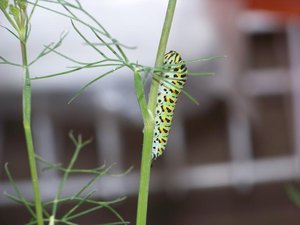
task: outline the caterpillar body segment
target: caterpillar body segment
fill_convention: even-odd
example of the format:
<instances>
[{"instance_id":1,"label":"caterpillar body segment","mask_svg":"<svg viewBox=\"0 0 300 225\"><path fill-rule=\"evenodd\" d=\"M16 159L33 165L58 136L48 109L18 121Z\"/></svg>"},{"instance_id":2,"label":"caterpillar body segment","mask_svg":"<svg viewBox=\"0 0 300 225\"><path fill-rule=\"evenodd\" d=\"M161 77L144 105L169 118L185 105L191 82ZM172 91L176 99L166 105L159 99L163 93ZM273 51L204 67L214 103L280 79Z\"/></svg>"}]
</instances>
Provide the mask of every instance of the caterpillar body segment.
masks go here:
<instances>
[{"instance_id":1,"label":"caterpillar body segment","mask_svg":"<svg viewBox=\"0 0 300 225\"><path fill-rule=\"evenodd\" d=\"M160 81L158 91L158 95L156 104L155 115L155 125L153 137L152 150L152 160L156 159L163 154L167 144L168 137L170 130L174 113L174 112L178 97L182 90L186 82L187 78L187 68L182 59L180 54L174 51L170 51L164 55L164 65L168 67L168 71L163 73L163 77Z\"/></svg>"}]
</instances>

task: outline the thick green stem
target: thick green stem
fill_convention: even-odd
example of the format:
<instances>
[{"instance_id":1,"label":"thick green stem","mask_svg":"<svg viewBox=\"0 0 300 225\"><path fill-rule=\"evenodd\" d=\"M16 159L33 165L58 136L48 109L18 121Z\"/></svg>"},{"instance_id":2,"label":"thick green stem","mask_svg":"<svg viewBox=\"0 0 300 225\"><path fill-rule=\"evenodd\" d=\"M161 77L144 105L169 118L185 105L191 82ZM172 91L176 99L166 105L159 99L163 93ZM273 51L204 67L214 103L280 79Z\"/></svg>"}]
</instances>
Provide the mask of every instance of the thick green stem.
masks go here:
<instances>
[{"instance_id":1,"label":"thick green stem","mask_svg":"<svg viewBox=\"0 0 300 225\"><path fill-rule=\"evenodd\" d=\"M26 48L25 35L20 35L21 45L22 58L23 70L23 78L24 82L23 89L23 123L26 141L31 177L34 196L36 215L37 225L43 225L43 221L42 204L40 196L40 191L38 175L33 142L31 126L31 83L28 66L27 53Z\"/></svg>"},{"instance_id":2,"label":"thick green stem","mask_svg":"<svg viewBox=\"0 0 300 225\"><path fill-rule=\"evenodd\" d=\"M166 48L172 23L176 5L177 0L169 0L169 2L163 27L162 30L160 41L158 49L156 58L155 67L159 67L163 65L164 57L165 51L166 53ZM152 82L149 95L149 99L148 106L153 115L155 115L156 100L157 96L158 87L159 81L158 83L157 79L152 79Z\"/></svg>"},{"instance_id":3,"label":"thick green stem","mask_svg":"<svg viewBox=\"0 0 300 225\"><path fill-rule=\"evenodd\" d=\"M158 87L158 81L152 78L152 82L149 95L148 108L149 113L150 111L150 116L147 117L144 122L144 134L143 143L142 156L140 176L140 182L138 199L137 214L136 225L146 225L147 219L147 213L148 201L149 189L151 166L151 158L152 144L154 125L154 119L156 103ZM177 0L169 0L169 2L163 27L155 64L155 66L159 66L163 65L163 61L165 53L172 22Z\"/></svg>"}]
</instances>

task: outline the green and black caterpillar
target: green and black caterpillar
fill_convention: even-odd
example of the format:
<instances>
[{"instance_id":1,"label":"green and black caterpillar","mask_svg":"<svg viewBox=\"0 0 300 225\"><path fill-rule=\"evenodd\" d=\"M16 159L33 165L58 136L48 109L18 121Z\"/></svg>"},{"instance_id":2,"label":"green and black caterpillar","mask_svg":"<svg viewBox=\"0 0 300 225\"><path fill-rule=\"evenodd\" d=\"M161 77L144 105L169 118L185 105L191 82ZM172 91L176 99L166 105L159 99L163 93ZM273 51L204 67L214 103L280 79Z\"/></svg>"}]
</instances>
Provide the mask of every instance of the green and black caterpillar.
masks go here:
<instances>
[{"instance_id":1,"label":"green and black caterpillar","mask_svg":"<svg viewBox=\"0 0 300 225\"><path fill-rule=\"evenodd\" d=\"M187 68L182 59L180 54L174 51L170 51L164 55L164 64L168 71L163 73L163 77L160 81L159 85L155 116L155 124L153 141L152 146L152 160L156 159L163 154L167 144L168 137L170 130L172 122L175 107L178 97L182 90L186 82L187 78Z\"/></svg>"}]
</instances>

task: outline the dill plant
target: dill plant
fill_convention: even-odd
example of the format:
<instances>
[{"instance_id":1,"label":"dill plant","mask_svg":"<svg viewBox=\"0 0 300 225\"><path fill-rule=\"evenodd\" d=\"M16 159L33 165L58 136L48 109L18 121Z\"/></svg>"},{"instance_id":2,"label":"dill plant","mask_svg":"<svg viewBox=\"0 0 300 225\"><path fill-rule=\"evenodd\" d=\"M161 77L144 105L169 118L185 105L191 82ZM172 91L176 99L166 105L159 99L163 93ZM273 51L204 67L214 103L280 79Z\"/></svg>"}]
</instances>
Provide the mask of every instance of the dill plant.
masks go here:
<instances>
[{"instance_id":1,"label":"dill plant","mask_svg":"<svg viewBox=\"0 0 300 225\"><path fill-rule=\"evenodd\" d=\"M118 221L108 224L128 224L110 205L123 200L123 198L119 198L110 202L100 202L91 200L92 192L85 194L86 190L100 177L108 173L110 167L103 166L90 170L74 168L74 164L82 148L91 142L89 140L84 141L80 135L76 137L70 132L70 136L75 148L74 153L67 167L51 163L36 155L33 144L30 119L31 115L31 83L36 80L60 76L89 68L104 68L108 70L86 84L70 99L69 104L92 84L118 70L126 68L132 71L136 95L144 125L142 153L136 224L141 225L146 225L149 188L151 169L151 156L155 111L158 87L160 79L165 79L160 75L168 71L168 67L163 65L164 56L176 6L176 0L169 0L160 40L157 51L155 65L151 66L140 65L129 60L124 51L127 47L115 39L82 5L79 0L14 0L12 4L5 0L0 0L0 8L11 27L3 27L20 41L22 57L22 65L12 62L1 56L0 64L7 64L22 67L24 84L23 89L23 121L26 139L34 197L34 204L23 198L6 164L5 169L15 191L15 195L6 194L12 199L24 205L32 216L32 220L27 225L37 224L42 225L46 223L53 225L57 223L75 225L74 219L104 207L114 213ZM70 20L74 30L86 45L95 51L99 56L97 60L89 62L80 61L60 51L59 48L67 34L62 35L58 41L47 45L32 61L28 61L27 54L27 43L30 32L30 21L36 9L43 10L57 14ZM36 162L38 159L48 168L60 170L64 173L53 201L42 203L40 193ZM52 74L40 75L31 77L29 69L31 65L35 63L50 53L55 54L74 64L72 68ZM63 197L62 192L70 173L88 173L95 176L85 186L71 196ZM57 214L59 204L75 201L75 206L59 218ZM152 78L150 90L147 101L144 88L144 81L150 73ZM99 42L95 43L88 38L86 33L81 31L81 27L87 28ZM92 204L90 209L79 212L79 208L84 203ZM216 57L185 61L186 64L201 61L211 60ZM213 73L187 73L193 76L205 76ZM196 104L198 102L184 90L183 93ZM61 7L59 11L56 6ZM83 19L80 15L85 15Z\"/></svg>"},{"instance_id":2,"label":"dill plant","mask_svg":"<svg viewBox=\"0 0 300 225\"><path fill-rule=\"evenodd\" d=\"M40 225L47 224L51 225L58 224L66 224L73 225L78 224L73 220L100 209L106 209L115 215L116 221L106 224L127 224L117 211L113 209L112 205L123 200L124 197L109 201L96 201L91 199L95 191L88 191L91 186L101 177L108 174L111 166L103 165L97 168L91 169L78 169L73 167L77 160L82 149L92 141L90 140L84 140L80 135L76 136L71 132L69 136L74 145L74 152L67 166L65 167L59 164L48 162L36 154L34 146L31 124L31 111L32 105L31 101L32 91L32 83L33 79L30 73L30 67L44 57L51 53L54 53L71 61L79 65L74 69L63 71L50 75L49 77L61 75L96 66L115 66L115 61L99 51L102 55L104 59L99 62L85 63L73 60L57 50L62 44L66 34L63 34L58 41L45 45L43 50L31 61L28 57L28 42L30 38L31 24L31 20L34 14L37 9L45 9L60 14L85 25L89 26L86 22L70 11L68 7L76 9L94 21L94 27L90 28L96 32L115 42L115 41L100 23L99 23L86 11L81 6L80 1L75 1L74 5L63 1L43 1L46 2L59 4L68 13L64 14L47 6L42 6L39 1L16 0L12 1L6 0L0 0L0 9L8 22L8 26L0 26L4 29L19 41L22 61L20 65L5 58L5 56L0 56L0 64L4 64L22 68L23 86L22 99L23 111L23 122L32 187L34 198L34 202L30 202L22 196L22 190L19 189L6 163L4 167L7 175L14 191L14 194L5 193L6 196L18 203L23 204L31 216L31 220L26 225L32 225L36 224ZM55 169L61 171L63 175L53 200L48 202L42 202L38 173L37 161L41 161L46 169ZM62 193L70 175L75 173L78 174L90 174L91 178L89 182L82 187L76 192L69 196L63 196ZM72 203L71 208L61 215L57 214L60 204ZM112 46L116 46L122 51L117 43L108 44L107 42L103 42L109 51L114 52ZM88 209L84 208L79 208L84 204L89 205ZM108 74L118 69L114 68ZM101 77L106 76L103 73Z\"/></svg>"}]
</instances>

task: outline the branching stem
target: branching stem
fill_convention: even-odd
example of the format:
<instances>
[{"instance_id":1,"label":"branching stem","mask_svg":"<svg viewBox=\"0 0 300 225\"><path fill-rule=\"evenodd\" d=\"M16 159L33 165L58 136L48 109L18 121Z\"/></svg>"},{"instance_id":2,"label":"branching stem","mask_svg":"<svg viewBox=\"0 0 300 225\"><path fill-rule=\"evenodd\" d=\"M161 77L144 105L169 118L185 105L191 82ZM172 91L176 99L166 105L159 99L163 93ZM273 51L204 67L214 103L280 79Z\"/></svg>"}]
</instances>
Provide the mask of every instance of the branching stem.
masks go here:
<instances>
[{"instance_id":1,"label":"branching stem","mask_svg":"<svg viewBox=\"0 0 300 225\"><path fill-rule=\"evenodd\" d=\"M151 164L151 156L152 144L154 125L154 119L157 95L158 87L159 82L155 79L152 79L152 82L149 95L148 108L148 112L151 114L144 120L144 134L143 143L142 156L140 176L140 182L138 199L137 216L136 221L136 225L146 225L147 219L147 212L149 189L150 180ZM166 51L166 47L171 27L177 0L169 0L168 6L158 49L157 54L155 65L156 67L164 65L163 64L164 55Z\"/></svg>"},{"instance_id":2,"label":"branching stem","mask_svg":"<svg viewBox=\"0 0 300 225\"><path fill-rule=\"evenodd\" d=\"M41 199L40 195L40 191L38 175L34 149L32 133L31 124L31 95L32 93L30 76L28 67L27 50L26 46L25 35L20 34L20 40L22 57L23 77L23 123L26 141L28 156L30 171L32 182L32 186L34 194L36 217L38 225L43 225L43 211Z\"/></svg>"}]
</instances>

